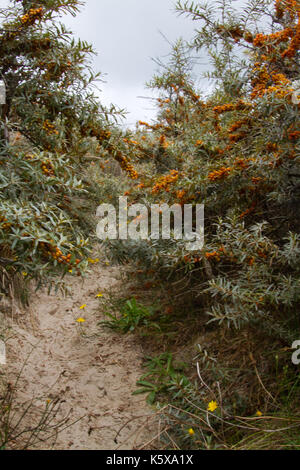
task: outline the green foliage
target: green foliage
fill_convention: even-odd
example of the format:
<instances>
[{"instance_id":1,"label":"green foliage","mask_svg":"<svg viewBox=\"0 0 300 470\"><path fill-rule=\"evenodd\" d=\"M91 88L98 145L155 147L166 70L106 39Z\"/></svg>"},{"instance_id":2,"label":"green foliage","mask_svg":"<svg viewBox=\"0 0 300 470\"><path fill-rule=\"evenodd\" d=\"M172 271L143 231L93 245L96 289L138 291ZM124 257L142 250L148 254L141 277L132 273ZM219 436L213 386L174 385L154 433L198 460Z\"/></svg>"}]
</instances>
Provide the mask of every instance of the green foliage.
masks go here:
<instances>
[{"instance_id":1,"label":"green foliage","mask_svg":"<svg viewBox=\"0 0 300 470\"><path fill-rule=\"evenodd\" d=\"M155 307L149 308L137 303L135 298L129 299L131 300L126 300L121 307L120 310L112 313L107 311L103 313L111 320L101 322L100 324L105 326L116 330L122 333L132 332L139 327L155 328L160 329L157 323L153 322L152 318L155 312Z\"/></svg>"},{"instance_id":2,"label":"green foliage","mask_svg":"<svg viewBox=\"0 0 300 470\"><path fill-rule=\"evenodd\" d=\"M158 401L167 397L169 400L171 395L173 401L179 398L184 390L191 386L190 382L186 376L181 373L187 365L183 363L174 365L173 357L171 353L164 353L156 357L145 357L147 361L144 366L149 371L141 377L137 382L137 385L141 387L133 393L134 395L147 393L147 402L151 405Z\"/></svg>"},{"instance_id":3,"label":"green foliage","mask_svg":"<svg viewBox=\"0 0 300 470\"><path fill-rule=\"evenodd\" d=\"M77 0L11 1L8 7L0 12L1 29L0 34L0 73L6 87L6 104L1 106L0 157L0 238L1 270L12 276L19 272L25 272L27 277L42 280L59 272L63 275L69 271L80 274L86 267L86 259L90 246L89 236L95 225L89 221L91 212L99 203L95 186L87 177L87 154L101 149L102 140L110 135L101 130L108 127L109 119L117 115L101 105L93 90L94 83L99 79L99 74L94 74L90 66L91 46L84 41L74 39L71 32L59 23L59 17L66 13L76 14L83 2Z\"/></svg>"},{"instance_id":4,"label":"green foliage","mask_svg":"<svg viewBox=\"0 0 300 470\"><path fill-rule=\"evenodd\" d=\"M257 408L253 396L251 402L246 390L243 390L245 377L247 370L241 367L229 369L226 363L229 359L223 354L223 364L216 362L205 353L202 358L198 355L197 369L198 375L197 380L190 380L183 372L187 364L176 364L171 353L165 353L155 357L148 357L145 366L148 370L137 383L139 387L134 393L135 395L147 393L147 402L151 405L155 405L160 418L160 425L159 447L167 449L227 450L234 449L297 449L299 423L299 374L295 376L291 366L282 364L277 358L276 372L269 380L278 382L272 385L272 389L277 390L277 395L267 404ZM263 393L270 393L265 389ZM264 376L264 381L269 379Z\"/></svg>"},{"instance_id":5,"label":"green foliage","mask_svg":"<svg viewBox=\"0 0 300 470\"><path fill-rule=\"evenodd\" d=\"M298 23L296 6L283 1L281 6L270 1L250 0L241 13L228 1L216 3L177 2L177 11L191 17L197 24L196 40L189 47L182 41L175 43L168 64L159 63L160 71L148 85L159 93L157 120L152 124L140 122L139 130L132 137L132 151L139 163L142 148L144 165L139 168L139 185L130 185L128 192L129 204L139 202L149 206L153 203L205 204L205 245L202 250L192 253L186 250L184 242L175 240L161 241L151 240L134 244L130 242L112 243L113 255L123 260L135 259L147 269L150 264L161 280L176 281L176 286L185 285L177 294L192 296L209 320L239 328L248 323L285 339L288 345L295 336L299 323L297 312L299 300L299 136L299 106L292 97L294 80L299 76L300 70L297 46ZM215 86L210 94L202 97L192 76L191 48L211 58L210 78L215 80ZM289 9L290 13L285 15L279 9ZM278 18L274 23L270 18Z\"/></svg>"},{"instance_id":6,"label":"green foliage","mask_svg":"<svg viewBox=\"0 0 300 470\"><path fill-rule=\"evenodd\" d=\"M93 48L82 40L76 41L57 19L64 12L76 14L82 2L76 0L10 1L10 8L1 11L0 52L0 73L7 87L7 101L1 110L0 151L0 273L42 279L57 272L79 274L87 267L86 256L90 249L88 213L102 201L116 203L121 192L128 196L129 203L205 204L205 247L197 252L187 252L184 241L168 240L109 243L113 257L125 263L134 260L146 271L151 267L154 274L173 294L172 298L184 303L186 298L199 316L209 323L206 332L217 327L264 335L270 344L277 341L289 348L299 332L300 268L299 107L295 95L300 72L299 55L299 9L295 1L251 0L239 12L229 0L205 3L178 1L175 10L196 22L197 29L191 45L179 40L174 44L168 64L157 60L160 70L147 85L158 94L156 120L151 123L140 122L136 132L118 130L112 122L121 113L102 107L92 90L92 83L100 77L91 71L89 60ZM246 391L235 391L235 400L222 395L220 383L228 388L232 375L240 366L214 364L206 370L212 382L208 385L198 370L198 383L190 381L174 363L172 354L166 353L155 358L148 358L147 373L139 380L137 393L147 393L148 403L163 403L162 414L171 437L165 432L167 446L176 443L175 448L276 448L295 447L300 444L293 431L299 428L299 416L292 413L299 385L298 372L286 366L273 370L269 362L272 391L276 396L272 402L256 365L243 373L249 382L255 377L266 394L261 403L272 413L272 427L267 416L260 420ZM110 308L102 324L123 333L137 331L146 334L161 332L166 325L166 317L155 307L145 307L132 298ZM213 84L210 93L202 94L193 76L194 53L204 54L211 64L203 78ZM94 171L98 156L88 165L96 152L104 162ZM125 179L112 161L116 161L131 179ZM208 408L211 400L219 406L213 412Z\"/></svg>"},{"instance_id":7,"label":"green foliage","mask_svg":"<svg viewBox=\"0 0 300 470\"><path fill-rule=\"evenodd\" d=\"M244 366L251 356L248 341L246 358L241 351L242 338L253 333L265 343L265 350L288 350L299 333L299 238L300 234L299 211L300 194L299 190L300 134L298 84L300 71L299 54L299 8L297 2L284 0L249 0L241 9L228 0L218 2L177 2L176 11L192 19L196 24L195 39L188 45L181 41L175 42L167 64L157 60L160 70L147 85L155 91L157 106L157 118L151 123L140 122L136 132L126 137L139 175L138 185L129 181L126 193L130 204L198 204L205 204L205 247L197 252L187 251L183 240L112 241L110 245L113 257L125 263L135 261L139 270L152 270L163 290L169 290L174 304L187 303L198 318L199 329L190 328L191 335L199 335L206 320L205 336L213 330L240 335L235 355L244 360L243 366L225 355L228 364L215 363L209 371L210 384L199 375L200 383L181 386L174 379L174 371L168 364L168 357L150 363L151 371L141 379L139 392L148 394L149 403L157 402L161 393L165 405L162 412L166 429L166 445L175 448L296 448L298 441L295 430L299 428L299 402L293 393L298 391L298 372L290 365L291 353L277 374L273 369L272 360L261 352L260 359ZM202 94L193 75L194 53L210 62L202 84L210 85L210 93ZM249 391L256 382L266 395L253 397ZM209 414L207 399L218 402L218 410ZM272 416L255 416L258 405ZM223 396L223 389L231 391L232 396ZM275 400L270 403L269 385ZM259 350L258 338L252 349ZM170 321L176 323L175 315Z\"/></svg>"}]
</instances>

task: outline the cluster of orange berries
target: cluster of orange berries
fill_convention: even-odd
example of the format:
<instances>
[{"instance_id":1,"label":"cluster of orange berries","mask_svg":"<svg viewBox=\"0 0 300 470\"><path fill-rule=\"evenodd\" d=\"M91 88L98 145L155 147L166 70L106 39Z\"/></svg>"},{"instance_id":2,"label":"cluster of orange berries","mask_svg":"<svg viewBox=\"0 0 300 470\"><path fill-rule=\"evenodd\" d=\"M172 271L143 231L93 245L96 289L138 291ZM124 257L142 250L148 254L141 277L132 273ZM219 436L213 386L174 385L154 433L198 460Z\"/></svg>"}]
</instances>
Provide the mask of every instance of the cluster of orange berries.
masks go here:
<instances>
[{"instance_id":1,"label":"cluster of orange berries","mask_svg":"<svg viewBox=\"0 0 300 470\"><path fill-rule=\"evenodd\" d=\"M226 178L231 173L232 169L231 167L223 167L219 169L209 173L208 178L212 181L220 180Z\"/></svg>"},{"instance_id":2,"label":"cluster of orange berries","mask_svg":"<svg viewBox=\"0 0 300 470\"><path fill-rule=\"evenodd\" d=\"M31 8L26 14L21 17L21 21L24 26L28 26L33 25L36 20L42 18L43 14L43 8L42 7L35 9Z\"/></svg>"},{"instance_id":3,"label":"cluster of orange berries","mask_svg":"<svg viewBox=\"0 0 300 470\"><path fill-rule=\"evenodd\" d=\"M7 222L7 218L5 216L1 216L0 214L0 223L2 224L1 228L4 230L9 228L13 225L11 223Z\"/></svg>"},{"instance_id":4,"label":"cluster of orange berries","mask_svg":"<svg viewBox=\"0 0 300 470\"><path fill-rule=\"evenodd\" d=\"M164 190L168 193L170 189L170 185L175 183L178 180L179 176L179 172L176 170L171 170L171 172L167 175L159 179L155 186L153 187L152 192L152 193L156 193L162 190Z\"/></svg>"},{"instance_id":5,"label":"cluster of orange berries","mask_svg":"<svg viewBox=\"0 0 300 470\"><path fill-rule=\"evenodd\" d=\"M266 92L271 93L276 93L277 97L283 98L286 96L290 95L293 90L287 86L291 84L290 80L283 74L281 73L272 73L271 76L272 81L274 82L275 86L270 86L266 91Z\"/></svg>"},{"instance_id":6,"label":"cluster of orange berries","mask_svg":"<svg viewBox=\"0 0 300 470\"><path fill-rule=\"evenodd\" d=\"M134 180L139 178L137 177L139 176L137 172L134 168L132 164L129 163L125 156L122 156L122 160L121 161L119 160L121 168L125 171L126 171L129 177Z\"/></svg>"},{"instance_id":7,"label":"cluster of orange berries","mask_svg":"<svg viewBox=\"0 0 300 470\"><path fill-rule=\"evenodd\" d=\"M215 261L220 261L221 257L220 259L220 254L216 251L212 252L207 252L205 255L205 256L208 260L213 259L217 260Z\"/></svg>"},{"instance_id":8,"label":"cluster of orange berries","mask_svg":"<svg viewBox=\"0 0 300 470\"><path fill-rule=\"evenodd\" d=\"M298 140L300 136L300 131L293 131L295 132L290 132L288 135L289 140L294 141Z\"/></svg>"},{"instance_id":9,"label":"cluster of orange berries","mask_svg":"<svg viewBox=\"0 0 300 470\"><path fill-rule=\"evenodd\" d=\"M256 47L264 47L267 43L267 45L274 44L272 45L279 44L288 40L292 38L294 34L294 32L292 28L287 28L283 30L272 34L266 35L260 33L256 35L253 41L253 45Z\"/></svg>"},{"instance_id":10,"label":"cluster of orange berries","mask_svg":"<svg viewBox=\"0 0 300 470\"><path fill-rule=\"evenodd\" d=\"M250 123L249 118L245 118L243 119L238 121L234 123L229 127L228 132L228 133L232 133L239 129L240 128L244 125Z\"/></svg>"},{"instance_id":11,"label":"cluster of orange berries","mask_svg":"<svg viewBox=\"0 0 300 470\"><path fill-rule=\"evenodd\" d=\"M221 114L225 112L228 112L236 110L241 110L254 107L253 106L252 103L245 102L245 101L241 99L236 103L230 103L214 107L213 109L214 113L219 114Z\"/></svg>"},{"instance_id":12,"label":"cluster of orange berries","mask_svg":"<svg viewBox=\"0 0 300 470\"><path fill-rule=\"evenodd\" d=\"M64 256L62 252L58 247L54 247L53 249L49 251L49 254L51 254L53 258L54 259L58 261L58 263L63 264L70 264L71 254L69 254L66 256Z\"/></svg>"},{"instance_id":13,"label":"cluster of orange berries","mask_svg":"<svg viewBox=\"0 0 300 470\"><path fill-rule=\"evenodd\" d=\"M255 209L257 204L256 202L253 202L250 208L249 208L241 214L240 215L240 219L241 219L247 216L252 213Z\"/></svg>"},{"instance_id":14,"label":"cluster of orange berries","mask_svg":"<svg viewBox=\"0 0 300 470\"><path fill-rule=\"evenodd\" d=\"M213 110L214 112L218 114L222 114L222 113L231 111L235 110L235 105L233 103L230 103L226 104L214 107Z\"/></svg>"},{"instance_id":15,"label":"cluster of orange berries","mask_svg":"<svg viewBox=\"0 0 300 470\"><path fill-rule=\"evenodd\" d=\"M300 41L300 9L293 3L289 8L291 19L295 19L295 11L297 8L298 18L298 23L296 28L290 27L286 28L283 30L272 34L266 35L261 33L257 34L253 41L253 45L260 48L267 47L268 52L271 52L275 45L291 40L290 44L281 54L282 58L289 57L294 57L299 49ZM277 9L278 13L283 14L283 8Z\"/></svg>"},{"instance_id":16,"label":"cluster of orange berries","mask_svg":"<svg viewBox=\"0 0 300 470\"><path fill-rule=\"evenodd\" d=\"M148 123L143 121L139 121L139 125L142 126L149 128L147 129L155 130L164 129L168 129L167 127L162 124L151 125Z\"/></svg>"},{"instance_id":17,"label":"cluster of orange berries","mask_svg":"<svg viewBox=\"0 0 300 470\"><path fill-rule=\"evenodd\" d=\"M99 143L101 143L110 139L111 135L111 132L107 130L103 129L97 129L89 127L83 127L82 130L83 133L88 133L90 130L90 134L92 137L96 137Z\"/></svg>"},{"instance_id":18,"label":"cluster of orange berries","mask_svg":"<svg viewBox=\"0 0 300 470\"><path fill-rule=\"evenodd\" d=\"M187 265L187 263L191 263L192 262L196 264L196 263L200 263L202 259L200 256L197 256L193 258L191 256L185 255L183 258L184 261Z\"/></svg>"},{"instance_id":19,"label":"cluster of orange berries","mask_svg":"<svg viewBox=\"0 0 300 470\"><path fill-rule=\"evenodd\" d=\"M162 134L159 139L159 143L161 147L165 149L168 148L169 144L166 139L166 136L163 134Z\"/></svg>"},{"instance_id":20,"label":"cluster of orange berries","mask_svg":"<svg viewBox=\"0 0 300 470\"><path fill-rule=\"evenodd\" d=\"M24 158L28 161L31 161L36 157L32 154L26 154Z\"/></svg>"},{"instance_id":21,"label":"cluster of orange berries","mask_svg":"<svg viewBox=\"0 0 300 470\"><path fill-rule=\"evenodd\" d=\"M205 253L205 256L207 260L216 260L218 263L221 259L221 257L224 253L225 255L225 250L224 246L221 246L218 251L208 252Z\"/></svg>"},{"instance_id":22,"label":"cluster of orange berries","mask_svg":"<svg viewBox=\"0 0 300 470\"><path fill-rule=\"evenodd\" d=\"M233 134L229 134L229 138L230 142L234 142L235 143L241 140L245 137L246 133L244 132L239 132L241 133Z\"/></svg>"},{"instance_id":23,"label":"cluster of orange berries","mask_svg":"<svg viewBox=\"0 0 300 470\"><path fill-rule=\"evenodd\" d=\"M262 179L261 177L252 177L251 182L252 180L252 183L256 185L263 180Z\"/></svg>"},{"instance_id":24,"label":"cluster of orange berries","mask_svg":"<svg viewBox=\"0 0 300 470\"><path fill-rule=\"evenodd\" d=\"M180 92L179 91L179 87L172 83L171 85L170 83L170 86L175 92L176 93Z\"/></svg>"},{"instance_id":25,"label":"cluster of orange berries","mask_svg":"<svg viewBox=\"0 0 300 470\"><path fill-rule=\"evenodd\" d=\"M253 266L255 261L255 258L253 257L249 257L251 258L248 258L247 262L249 266Z\"/></svg>"},{"instance_id":26,"label":"cluster of orange berries","mask_svg":"<svg viewBox=\"0 0 300 470\"><path fill-rule=\"evenodd\" d=\"M54 135L52 134L58 135L59 133L59 132L55 127L50 121L46 120L43 124L43 130L49 135Z\"/></svg>"},{"instance_id":27,"label":"cluster of orange berries","mask_svg":"<svg viewBox=\"0 0 300 470\"><path fill-rule=\"evenodd\" d=\"M260 97L268 93L275 93L278 98L283 98L291 93L292 89L287 86L291 83L284 74L275 72L271 74L268 73L265 66L261 67L260 64L256 63L254 71L258 70L258 75L252 82L253 90L251 94L251 98ZM268 83L270 84L268 87Z\"/></svg>"},{"instance_id":28,"label":"cluster of orange berries","mask_svg":"<svg viewBox=\"0 0 300 470\"><path fill-rule=\"evenodd\" d=\"M290 95L290 90L287 90L277 86L271 86L265 91L268 93L275 93L278 99L279 98L285 98L286 96Z\"/></svg>"},{"instance_id":29,"label":"cluster of orange berries","mask_svg":"<svg viewBox=\"0 0 300 470\"><path fill-rule=\"evenodd\" d=\"M50 256L60 264L64 264L70 267L70 268L73 267L73 262L72 264L71 259L72 255L70 254L64 256L62 252L57 246L53 246L43 242L40 242L40 247L46 256L48 257ZM81 261L80 259L76 259L75 261L75 265L78 266L79 265Z\"/></svg>"},{"instance_id":30,"label":"cluster of orange berries","mask_svg":"<svg viewBox=\"0 0 300 470\"><path fill-rule=\"evenodd\" d=\"M185 264L193 262L196 264L196 263L200 263L202 259L201 257L196 257L192 258L191 256L185 255L183 259L184 259Z\"/></svg>"},{"instance_id":31,"label":"cluster of orange berries","mask_svg":"<svg viewBox=\"0 0 300 470\"><path fill-rule=\"evenodd\" d=\"M131 145L135 147L139 150L143 152L145 151L144 147L137 141L132 139L123 138L123 141L129 145ZM144 140L143 138L142 140Z\"/></svg>"},{"instance_id":32,"label":"cluster of orange berries","mask_svg":"<svg viewBox=\"0 0 300 470\"><path fill-rule=\"evenodd\" d=\"M273 154L274 158L274 160L269 162L269 167L273 169L276 168L277 168L283 164L283 160L280 156L280 154L283 152L281 151L280 151Z\"/></svg>"},{"instance_id":33,"label":"cluster of orange berries","mask_svg":"<svg viewBox=\"0 0 300 470\"><path fill-rule=\"evenodd\" d=\"M115 151L111 145L108 150L110 151L115 159L120 165L123 170L126 171L129 177L134 180L138 178L138 174L131 163L129 161L120 151L116 150Z\"/></svg>"},{"instance_id":34,"label":"cluster of orange berries","mask_svg":"<svg viewBox=\"0 0 300 470\"><path fill-rule=\"evenodd\" d=\"M239 159L237 158L234 163L237 168L243 169L247 169L249 166L249 161L253 161L254 160L250 158L248 159Z\"/></svg>"},{"instance_id":35,"label":"cluster of orange berries","mask_svg":"<svg viewBox=\"0 0 300 470\"><path fill-rule=\"evenodd\" d=\"M275 73L277 72L273 73L272 72L271 77L272 79L276 86L277 85L287 85L291 84L290 80L282 73Z\"/></svg>"},{"instance_id":36,"label":"cluster of orange berries","mask_svg":"<svg viewBox=\"0 0 300 470\"><path fill-rule=\"evenodd\" d=\"M295 15L295 11L297 8L297 0L276 0L275 4L276 16L280 20L283 16L285 11L288 11L291 17L291 19L294 19ZM299 5L298 8L299 10Z\"/></svg>"},{"instance_id":37,"label":"cluster of orange berries","mask_svg":"<svg viewBox=\"0 0 300 470\"><path fill-rule=\"evenodd\" d=\"M224 148L216 147L215 150L216 154L221 156L225 154L224 153L232 149L232 145L230 145L232 144L228 145Z\"/></svg>"},{"instance_id":38,"label":"cluster of orange berries","mask_svg":"<svg viewBox=\"0 0 300 470\"><path fill-rule=\"evenodd\" d=\"M261 250L258 250L257 252L258 256L264 259L267 259L267 255L265 251Z\"/></svg>"},{"instance_id":39,"label":"cluster of orange berries","mask_svg":"<svg viewBox=\"0 0 300 470\"><path fill-rule=\"evenodd\" d=\"M46 161L42 161L41 166L43 173L48 176L54 176L55 174L54 169L52 163L48 160Z\"/></svg>"},{"instance_id":40,"label":"cluster of orange berries","mask_svg":"<svg viewBox=\"0 0 300 470\"><path fill-rule=\"evenodd\" d=\"M163 104L168 104L170 103L170 99L168 98L164 100L163 100L159 98L157 100L159 104L159 108L160 106L161 108L165 105Z\"/></svg>"},{"instance_id":41,"label":"cluster of orange berries","mask_svg":"<svg viewBox=\"0 0 300 470\"><path fill-rule=\"evenodd\" d=\"M194 93L193 90L190 89L186 87L183 90L183 91L186 95L190 97L193 102L198 104L204 107L206 107L205 106L204 102L200 100L200 96ZM184 102L185 101L181 102L180 98L182 97L179 97L179 101L183 106Z\"/></svg>"},{"instance_id":42,"label":"cluster of orange berries","mask_svg":"<svg viewBox=\"0 0 300 470\"><path fill-rule=\"evenodd\" d=\"M280 167L284 162L284 161L283 157L279 156L282 154L282 150L277 151L279 152L274 153L274 160L269 162L269 167L273 169L276 168ZM290 160L294 160L296 158L297 154L293 151L292 151L288 154L284 156Z\"/></svg>"},{"instance_id":43,"label":"cluster of orange berries","mask_svg":"<svg viewBox=\"0 0 300 470\"><path fill-rule=\"evenodd\" d=\"M186 193L186 191L184 190L180 190L176 192L176 197L180 200L182 200Z\"/></svg>"},{"instance_id":44,"label":"cluster of orange berries","mask_svg":"<svg viewBox=\"0 0 300 470\"><path fill-rule=\"evenodd\" d=\"M273 143L269 142L268 144L267 142L267 151L269 152L273 152L278 150L278 145L277 143Z\"/></svg>"},{"instance_id":45,"label":"cluster of orange berries","mask_svg":"<svg viewBox=\"0 0 300 470\"><path fill-rule=\"evenodd\" d=\"M214 122L214 128L216 132L220 133L222 130L220 123L220 116L219 114L215 114L213 124Z\"/></svg>"},{"instance_id":46,"label":"cluster of orange berries","mask_svg":"<svg viewBox=\"0 0 300 470\"><path fill-rule=\"evenodd\" d=\"M126 143L131 144L137 146L140 144L136 141L131 139L124 138L123 141Z\"/></svg>"},{"instance_id":47,"label":"cluster of orange berries","mask_svg":"<svg viewBox=\"0 0 300 470\"><path fill-rule=\"evenodd\" d=\"M127 173L130 178L134 180L138 179L138 175L139 176L132 164L130 164L126 157L119 152L118 151L118 155L115 158L119 163L122 169Z\"/></svg>"},{"instance_id":48,"label":"cluster of orange berries","mask_svg":"<svg viewBox=\"0 0 300 470\"><path fill-rule=\"evenodd\" d=\"M243 30L238 26L226 27L222 25L220 25L216 27L216 32L220 34L224 37L224 36L233 38L236 41L234 42L238 42L242 37L243 39L244 34Z\"/></svg>"},{"instance_id":49,"label":"cluster of orange berries","mask_svg":"<svg viewBox=\"0 0 300 470\"><path fill-rule=\"evenodd\" d=\"M287 57L291 58L294 57L299 50L300 44L300 16L299 14L298 26L297 24L296 32L290 43L289 47L282 53L282 57L284 58Z\"/></svg>"},{"instance_id":50,"label":"cluster of orange berries","mask_svg":"<svg viewBox=\"0 0 300 470\"><path fill-rule=\"evenodd\" d=\"M90 127L83 127L82 130L83 133L90 133L91 137L96 137L99 143L106 142L106 149L120 165L123 170L127 172L127 173L131 179L138 179L138 174L127 158L123 155L121 151L115 149L113 145L108 142L111 136L111 132L107 130L103 129L97 129Z\"/></svg>"}]
</instances>

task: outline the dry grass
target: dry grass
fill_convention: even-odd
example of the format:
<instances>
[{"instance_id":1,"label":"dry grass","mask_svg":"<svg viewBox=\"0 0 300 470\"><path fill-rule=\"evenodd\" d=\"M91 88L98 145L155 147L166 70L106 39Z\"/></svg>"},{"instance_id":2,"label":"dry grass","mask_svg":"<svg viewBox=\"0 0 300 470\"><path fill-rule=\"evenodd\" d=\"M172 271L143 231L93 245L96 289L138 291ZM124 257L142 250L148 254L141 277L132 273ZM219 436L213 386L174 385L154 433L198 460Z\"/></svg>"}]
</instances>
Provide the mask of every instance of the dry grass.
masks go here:
<instances>
[{"instance_id":1,"label":"dry grass","mask_svg":"<svg viewBox=\"0 0 300 470\"><path fill-rule=\"evenodd\" d=\"M193 385L192 390L186 390L179 401L171 391L161 400L160 423L155 439L145 444L145 448L202 449L232 449L236 450L259 449L297 449L300 445L300 378L299 369L291 363L292 349L286 342L249 325L240 330L229 329L225 326L207 325L207 318L198 315L188 300L174 302L173 292L158 284L154 277L142 271L127 269L128 277L122 297L134 297L144 305L158 305L157 322L163 314L168 318L168 322L163 322L161 334L147 336L147 332L141 330L143 347L146 354L153 357L164 351L171 351L175 360L187 363L185 374ZM207 405L212 399L218 403L218 413L208 413ZM186 433L189 428L195 429L195 437L192 441Z\"/></svg>"}]
</instances>

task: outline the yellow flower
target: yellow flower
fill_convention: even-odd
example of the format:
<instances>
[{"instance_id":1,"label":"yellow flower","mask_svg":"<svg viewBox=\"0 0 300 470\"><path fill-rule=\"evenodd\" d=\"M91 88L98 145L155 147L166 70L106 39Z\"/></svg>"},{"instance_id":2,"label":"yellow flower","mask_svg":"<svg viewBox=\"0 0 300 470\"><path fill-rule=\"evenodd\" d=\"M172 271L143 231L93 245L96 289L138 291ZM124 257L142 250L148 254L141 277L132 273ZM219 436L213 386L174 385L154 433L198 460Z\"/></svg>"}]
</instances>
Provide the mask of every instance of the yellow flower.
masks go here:
<instances>
[{"instance_id":1,"label":"yellow flower","mask_svg":"<svg viewBox=\"0 0 300 470\"><path fill-rule=\"evenodd\" d=\"M85 304L81 306L80 309L82 310L86 308L87 306L87 304Z\"/></svg>"},{"instance_id":2,"label":"yellow flower","mask_svg":"<svg viewBox=\"0 0 300 470\"><path fill-rule=\"evenodd\" d=\"M77 321L77 323L84 323L85 321L85 319L83 318L79 318L75 321Z\"/></svg>"},{"instance_id":3,"label":"yellow flower","mask_svg":"<svg viewBox=\"0 0 300 470\"><path fill-rule=\"evenodd\" d=\"M98 293L96 296L96 298L100 298L104 296L103 295L102 293Z\"/></svg>"},{"instance_id":4,"label":"yellow flower","mask_svg":"<svg viewBox=\"0 0 300 470\"><path fill-rule=\"evenodd\" d=\"M69 273L72 273L74 271L71 269L70 268Z\"/></svg>"},{"instance_id":5,"label":"yellow flower","mask_svg":"<svg viewBox=\"0 0 300 470\"><path fill-rule=\"evenodd\" d=\"M28 274L27 272L22 272L22 274L25 278Z\"/></svg>"},{"instance_id":6,"label":"yellow flower","mask_svg":"<svg viewBox=\"0 0 300 470\"><path fill-rule=\"evenodd\" d=\"M207 410L211 412L214 412L218 407L218 405L216 401L211 401L208 406Z\"/></svg>"},{"instance_id":7,"label":"yellow flower","mask_svg":"<svg viewBox=\"0 0 300 470\"><path fill-rule=\"evenodd\" d=\"M258 410L256 413L256 416L260 417L261 415L262 417L262 412Z\"/></svg>"},{"instance_id":8,"label":"yellow flower","mask_svg":"<svg viewBox=\"0 0 300 470\"><path fill-rule=\"evenodd\" d=\"M194 432L193 428L190 428L188 431L189 435L192 436L195 434L195 430Z\"/></svg>"}]
</instances>

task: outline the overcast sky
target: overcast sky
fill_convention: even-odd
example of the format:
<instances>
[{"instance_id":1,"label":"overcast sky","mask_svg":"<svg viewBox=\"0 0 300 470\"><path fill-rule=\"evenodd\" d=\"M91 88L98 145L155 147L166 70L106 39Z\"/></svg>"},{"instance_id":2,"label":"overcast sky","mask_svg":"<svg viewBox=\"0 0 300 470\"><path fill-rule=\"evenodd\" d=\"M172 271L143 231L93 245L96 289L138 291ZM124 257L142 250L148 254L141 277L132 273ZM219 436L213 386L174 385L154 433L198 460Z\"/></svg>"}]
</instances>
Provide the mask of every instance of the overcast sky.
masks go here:
<instances>
[{"instance_id":1,"label":"overcast sky","mask_svg":"<svg viewBox=\"0 0 300 470\"><path fill-rule=\"evenodd\" d=\"M172 48L164 38L163 35L172 43L181 36L186 40L191 39L198 24L183 16L179 16L174 7L176 0L87 0L78 15L74 18L70 15L62 17L62 21L78 37L91 43L98 55L93 59L93 70L102 72L105 83L99 84L102 91L100 98L105 105L112 103L128 111L127 124L133 126L137 120L151 120L155 115L151 101L139 98L139 96L151 96L151 91L144 88L145 82L150 80L157 69L157 65L153 62L152 58L166 59ZM207 59L202 57L196 71L196 78L208 68ZM0 7L7 6L8 0L0 0ZM235 5L239 5L246 0L231 0ZM207 82L203 82L203 91L207 86Z\"/></svg>"},{"instance_id":2,"label":"overcast sky","mask_svg":"<svg viewBox=\"0 0 300 470\"><path fill-rule=\"evenodd\" d=\"M77 17L64 17L63 22L75 32L80 38L92 43L98 55L94 60L94 69L103 72L106 83L99 85L102 91L101 98L105 105L112 103L125 108L130 113L127 117L128 124L133 125L138 119L149 120L154 116L151 102L137 96L151 96L151 92L143 87L145 82L150 80L157 68L152 58L164 58L170 51L171 47L161 34L165 35L169 41L173 42L180 36L189 40L193 35L195 23L183 17L178 17L174 10L175 0L87 0L86 4Z\"/></svg>"}]
</instances>

